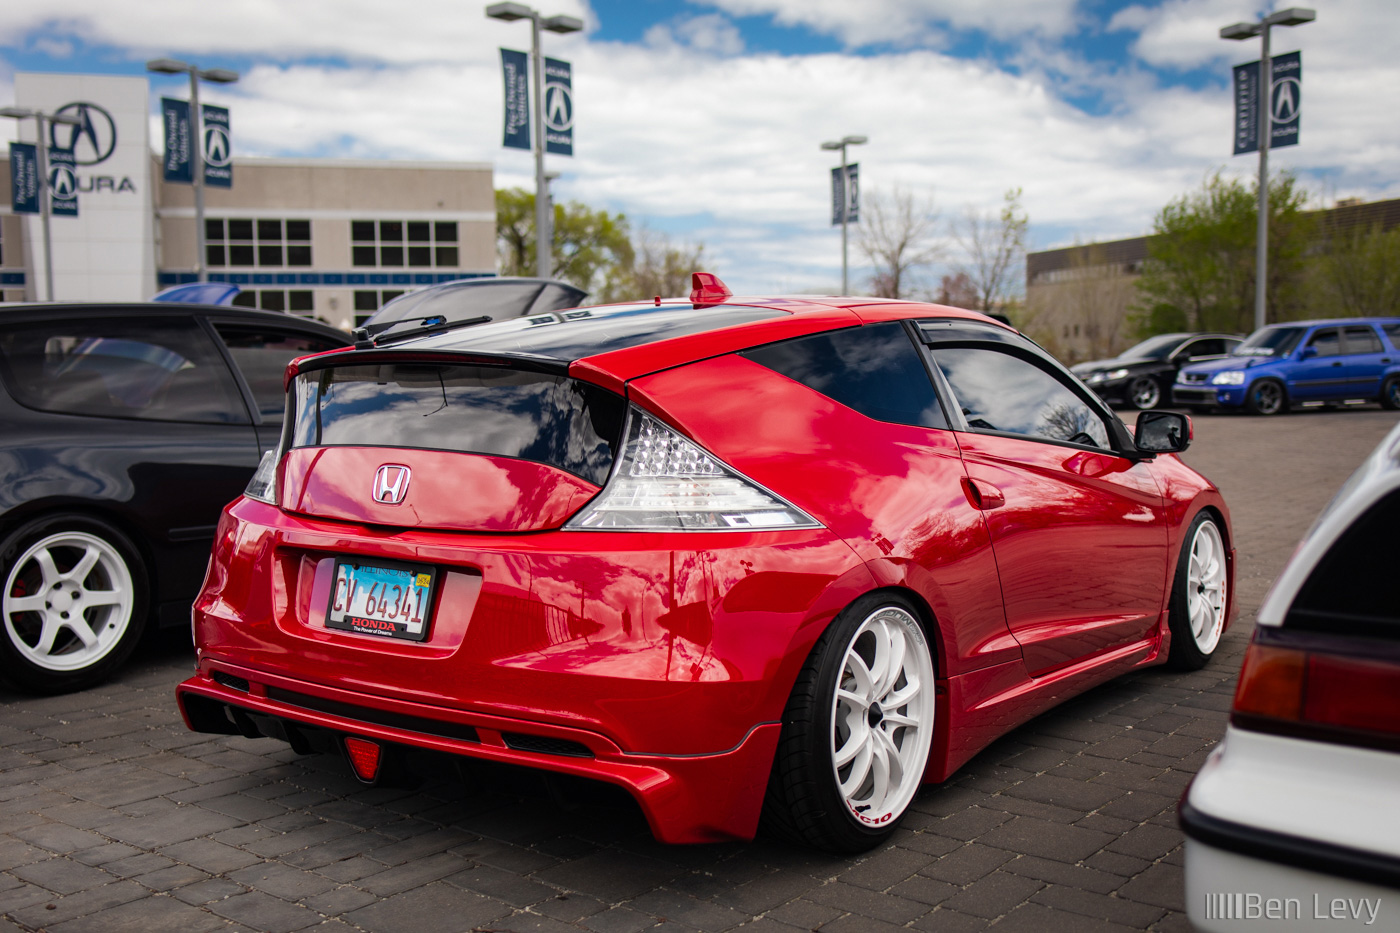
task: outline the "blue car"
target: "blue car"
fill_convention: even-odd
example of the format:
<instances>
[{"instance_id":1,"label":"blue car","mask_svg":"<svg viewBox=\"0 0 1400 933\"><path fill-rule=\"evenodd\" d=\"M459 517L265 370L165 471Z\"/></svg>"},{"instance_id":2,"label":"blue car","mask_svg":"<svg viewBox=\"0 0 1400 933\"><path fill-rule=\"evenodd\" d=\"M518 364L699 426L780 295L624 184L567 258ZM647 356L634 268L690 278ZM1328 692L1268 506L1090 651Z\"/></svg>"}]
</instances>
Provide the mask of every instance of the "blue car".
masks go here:
<instances>
[{"instance_id":1,"label":"blue car","mask_svg":"<svg viewBox=\"0 0 1400 933\"><path fill-rule=\"evenodd\" d=\"M1400 408L1400 317L1338 319L1281 323L1258 329L1223 359L1189 365L1180 370L1172 391L1173 404L1199 410L1212 407L1241 408L1253 414L1270 415L1286 411L1292 405L1310 402L1332 403L1350 400L1372 400L1391 410Z\"/></svg>"}]
</instances>

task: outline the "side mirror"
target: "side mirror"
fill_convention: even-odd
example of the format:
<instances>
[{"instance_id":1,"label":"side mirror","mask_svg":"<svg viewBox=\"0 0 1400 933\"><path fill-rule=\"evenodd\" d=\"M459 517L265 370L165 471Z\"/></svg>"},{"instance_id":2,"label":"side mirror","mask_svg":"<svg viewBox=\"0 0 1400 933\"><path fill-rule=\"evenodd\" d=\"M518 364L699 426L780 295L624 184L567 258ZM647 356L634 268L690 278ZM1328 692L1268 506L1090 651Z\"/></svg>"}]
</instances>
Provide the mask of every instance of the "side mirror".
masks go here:
<instances>
[{"instance_id":1,"label":"side mirror","mask_svg":"<svg viewBox=\"0 0 1400 933\"><path fill-rule=\"evenodd\" d=\"M1302 348L1299 355L1300 359L1306 360L1317 356L1318 352L1317 347L1313 345L1309 345Z\"/></svg>"},{"instance_id":2,"label":"side mirror","mask_svg":"<svg viewBox=\"0 0 1400 933\"><path fill-rule=\"evenodd\" d=\"M1194 434L1189 416L1178 412L1150 410L1139 413L1135 431L1135 444L1139 451L1147 454L1180 453L1188 448Z\"/></svg>"}]
</instances>

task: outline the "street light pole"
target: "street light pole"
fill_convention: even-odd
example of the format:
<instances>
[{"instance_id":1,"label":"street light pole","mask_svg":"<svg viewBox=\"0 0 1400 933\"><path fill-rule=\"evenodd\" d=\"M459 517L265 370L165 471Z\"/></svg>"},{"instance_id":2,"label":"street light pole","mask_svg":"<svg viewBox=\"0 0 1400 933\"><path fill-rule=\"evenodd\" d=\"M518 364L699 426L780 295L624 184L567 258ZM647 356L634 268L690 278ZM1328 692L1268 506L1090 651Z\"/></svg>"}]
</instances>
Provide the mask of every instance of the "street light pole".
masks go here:
<instances>
[{"instance_id":1,"label":"street light pole","mask_svg":"<svg viewBox=\"0 0 1400 933\"><path fill-rule=\"evenodd\" d=\"M541 29L562 34L583 30L583 22L577 18L563 15L542 17L538 11L523 4L514 2L502 2L486 7L486 17L508 22L528 18L531 23L531 52L534 83L533 98L535 121L533 146L534 150L536 194L535 201L535 221L537 253L537 274L539 278L550 278L552 274L552 211L549 200L545 163L544 66L541 50Z\"/></svg>"},{"instance_id":2,"label":"street light pole","mask_svg":"<svg viewBox=\"0 0 1400 933\"><path fill-rule=\"evenodd\" d=\"M1272 104L1271 39L1270 31L1272 26L1295 26L1316 20L1315 10L1304 8L1289 8L1264 17L1255 23L1237 23L1221 28L1218 35L1223 39L1244 40L1260 35L1262 42L1257 107L1259 152L1256 263L1256 285L1253 329L1257 330L1266 325L1267 297L1268 194L1268 158L1273 118Z\"/></svg>"},{"instance_id":3,"label":"street light pole","mask_svg":"<svg viewBox=\"0 0 1400 933\"><path fill-rule=\"evenodd\" d=\"M196 275L199 282L207 282L207 269L204 188L204 158L202 112L199 100L199 78L216 83L234 83L240 78L237 72L219 68L203 70L192 64L170 59L156 59L147 62L147 71L174 74L185 73L189 74L190 88L191 127L193 139L192 160L196 226Z\"/></svg>"},{"instance_id":4,"label":"street light pole","mask_svg":"<svg viewBox=\"0 0 1400 933\"><path fill-rule=\"evenodd\" d=\"M860 135L848 135L837 141L825 142L820 145L823 150L839 150L841 154L840 174L843 202L841 206L842 254L842 278L841 295L849 295L848 278L848 211L850 200L847 173L847 147L868 142L868 137Z\"/></svg>"},{"instance_id":5,"label":"street light pole","mask_svg":"<svg viewBox=\"0 0 1400 933\"><path fill-rule=\"evenodd\" d=\"M48 137L45 124L81 125L81 119L73 116L50 114L24 108L8 107L0 109L0 116L22 119L31 117L35 119L37 135L36 155L39 180L39 197L45 268L45 300L54 301L54 287L50 219L51 215L47 158Z\"/></svg>"}]
</instances>

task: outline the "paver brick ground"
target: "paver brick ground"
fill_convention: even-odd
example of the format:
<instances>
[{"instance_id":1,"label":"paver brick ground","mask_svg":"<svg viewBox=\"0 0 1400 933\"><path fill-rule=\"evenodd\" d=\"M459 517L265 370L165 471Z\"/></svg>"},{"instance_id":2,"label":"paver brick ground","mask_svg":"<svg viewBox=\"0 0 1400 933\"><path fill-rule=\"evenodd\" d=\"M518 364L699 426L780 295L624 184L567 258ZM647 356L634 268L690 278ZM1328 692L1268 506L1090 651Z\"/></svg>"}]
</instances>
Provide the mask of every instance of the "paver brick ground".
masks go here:
<instances>
[{"instance_id":1,"label":"paver brick ground","mask_svg":"<svg viewBox=\"0 0 1400 933\"><path fill-rule=\"evenodd\" d=\"M1223 732L1239 663L1260 601L1305 528L1346 477L1396 421L1395 414L1369 409L1269 417L1199 417L1187 461L1220 484L1233 513L1241 616L1207 669L1186 675L1152 668L1119 678L1031 721L981 753L943 786L924 789L890 844L863 857L839 858L770 841L671 848L654 843L636 806L607 797L560 802L513 779L466 786L444 779L412 791L364 789L336 757L299 757L275 741L201 736L186 731L175 708L172 689L191 667L192 649L177 634L152 640L117 681L78 694L43 699L0 692L0 933L78 933L248 931L399 933L471 931L713 931L863 933L884 930L1110 933L1125 930L1184 931L1181 836L1175 822L1175 801Z\"/></svg>"}]
</instances>

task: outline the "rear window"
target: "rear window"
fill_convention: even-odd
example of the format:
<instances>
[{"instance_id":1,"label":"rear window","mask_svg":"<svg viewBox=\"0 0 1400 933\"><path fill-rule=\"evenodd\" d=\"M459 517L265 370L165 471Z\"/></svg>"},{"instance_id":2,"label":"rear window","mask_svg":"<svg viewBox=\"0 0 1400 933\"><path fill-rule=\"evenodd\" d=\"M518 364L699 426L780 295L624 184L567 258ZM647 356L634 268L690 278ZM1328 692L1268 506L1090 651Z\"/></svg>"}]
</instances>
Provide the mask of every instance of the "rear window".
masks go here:
<instances>
[{"instance_id":1,"label":"rear window","mask_svg":"<svg viewBox=\"0 0 1400 933\"><path fill-rule=\"evenodd\" d=\"M96 317L88 319L9 323L0 335L0 357L5 381L12 395L24 406L44 411L91 416L202 423L249 423L245 405L215 343L193 318L127 319Z\"/></svg>"},{"instance_id":2,"label":"rear window","mask_svg":"<svg viewBox=\"0 0 1400 933\"><path fill-rule=\"evenodd\" d=\"M1285 624L1292 628L1400 639L1400 603L1390 576L1400 554L1400 541L1394 532L1400 520L1400 492L1392 492L1369 509L1340 537L1318 564L1301 589L1289 611Z\"/></svg>"},{"instance_id":3,"label":"rear window","mask_svg":"<svg viewBox=\"0 0 1400 933\"><path fill-rule=\"evenodd\" d=\"M296 415L291 437L293 447L363 446L442 450L516 458L554 466L602 486L607 479L618 447L625 414L625 400L605 389L566 377L494 367L425 362L403 362L327 368L302 375L296 379Z\"/></svg>"}]
</instances>

